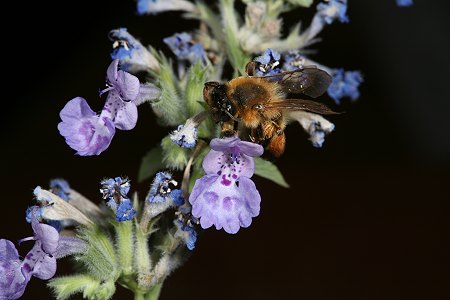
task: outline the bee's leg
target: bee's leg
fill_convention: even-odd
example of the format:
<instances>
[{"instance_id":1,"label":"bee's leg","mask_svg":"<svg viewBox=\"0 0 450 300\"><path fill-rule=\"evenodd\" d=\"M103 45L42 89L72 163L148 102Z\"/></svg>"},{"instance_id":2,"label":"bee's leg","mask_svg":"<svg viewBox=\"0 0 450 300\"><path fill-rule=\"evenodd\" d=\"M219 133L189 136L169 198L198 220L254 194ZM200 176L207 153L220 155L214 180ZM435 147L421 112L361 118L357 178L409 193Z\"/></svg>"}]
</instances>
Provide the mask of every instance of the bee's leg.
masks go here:
<instances>
[{"instance_id":1,"label":"bee's leg","mask_svg":"<svg viewBox=\"0 0 450 300\"><path fill-rule=\"evenodd\" d=\"M267 148L275 157L279 157L284 153L285 147L285 135L283 131L282 130L281 135L279 135L277 134L272 136L267 147Z\"/></svg>"},{"instance_id":2,"label":"bee's leg","mask_svg":"<svg viewBox=\"0 0 450 300\"><path fill-rule=\"evenodd\" d=\"M284 123L279 124L278 122L277 124L278 119L277 121L271 120L271 123L275 130L276 135L281 136L283 134L284 130Z\"/></svg>"},{"instance_id":3,"label":"bee's leg","mask_svg":"<svg viewBox=\"0 0 450 300\"><path fill-rule=\"evenodd\" d=\"M260 126L256 127L258 128L251 128L250 131L249 137L252 142L255 143L260 143L265 140L263 133L262 135L262 130Z\"/></svg>"}]
</instances>

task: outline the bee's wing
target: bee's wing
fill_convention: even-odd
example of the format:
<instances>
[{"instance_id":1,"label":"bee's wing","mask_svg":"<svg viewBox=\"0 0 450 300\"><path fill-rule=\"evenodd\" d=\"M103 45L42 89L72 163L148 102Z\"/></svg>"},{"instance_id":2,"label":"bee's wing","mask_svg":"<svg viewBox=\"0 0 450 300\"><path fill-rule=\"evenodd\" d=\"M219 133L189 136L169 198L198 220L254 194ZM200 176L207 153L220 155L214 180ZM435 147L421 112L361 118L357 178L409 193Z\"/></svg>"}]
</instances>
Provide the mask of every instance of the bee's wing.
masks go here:
<instances>
[{"instance_id":1,"label":"bee's wing","mask_svg":"<svg viewBox=\"0 0 450 300\"><path fill-rule=\"evenodd\" d=\"M314 66L308 66L303 68L288 72L283 72L278 74L267 76L261 77L269 81L278 83L284 92L289 93L299 93L315 98L320 96L325 93L328 87L332 81L332 77L326 72Z\"/></svg>"},{"instance_id":2,"label":"bee's wing","mask_svg":"<svg viewBox=\"0 0 450 300\"><path fill-rule=\"evenodd\" d=\"M265 110L288 110L293 111L300 110L307 111L324 115L339 114L339 113L332 110L327 106L321 103L315 101L300 99L286 99L282 100L271 100L270 102L262 104L258 109Z\"/></svg>"}]
</instances>

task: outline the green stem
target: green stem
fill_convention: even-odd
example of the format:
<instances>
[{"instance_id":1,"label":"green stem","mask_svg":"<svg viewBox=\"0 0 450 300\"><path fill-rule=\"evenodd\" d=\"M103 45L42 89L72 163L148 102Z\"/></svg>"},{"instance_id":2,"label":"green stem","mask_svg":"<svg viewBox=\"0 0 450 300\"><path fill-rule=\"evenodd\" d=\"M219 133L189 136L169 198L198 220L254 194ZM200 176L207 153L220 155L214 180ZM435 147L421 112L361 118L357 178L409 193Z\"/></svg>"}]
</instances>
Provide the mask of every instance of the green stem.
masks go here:
<instances>
[{"instance_id":1,"label":"green stem","mask_svg":"<svg viewBox=\"0 0 450 300\"><path fill-rule=\"evenodd\" d=\"M151 284L150 280L151 264L152 266L148 244L148 234L144 232L141 228L137 228L136 233L135 266L137 267L138 275L138 283L139 287L144 289L144 290L148 289L149 285Z\"/></svg>"},{"instance_id":2,"label":"green stem","mask_svg":"<svg viewBox=\"0 0 450 300\"><path fill-rule=\"evenodd\" d=\"M137 300L145 300L144 294L141 292L135 292L134 299Z\"/></svg>"},{"instance_id":3,"label":"green stem","mask_svg":"<svg viewBox=\"0 0 450 300\"><path fill-rule=\"evenodd\" d=\"M131 274L133 270L133 250L134 246L133 235L133 221L126 221L124 222L120 222L117 224L115 226L117 237L116 244L117 242L117 247L119 262L120 265L124 274L127 275Z\"/></svg>"},{"instance_id":4,"label":"green stem","mask_svg":"<svg viewBox=\"0 0 450 300\"><path fill-rule=\"evenodd\" d=\"M145 300L157 300L159 297L161 291L162 285L162 283L159 283L154 286L145 297Z\"/></svg>"}]
</instances>

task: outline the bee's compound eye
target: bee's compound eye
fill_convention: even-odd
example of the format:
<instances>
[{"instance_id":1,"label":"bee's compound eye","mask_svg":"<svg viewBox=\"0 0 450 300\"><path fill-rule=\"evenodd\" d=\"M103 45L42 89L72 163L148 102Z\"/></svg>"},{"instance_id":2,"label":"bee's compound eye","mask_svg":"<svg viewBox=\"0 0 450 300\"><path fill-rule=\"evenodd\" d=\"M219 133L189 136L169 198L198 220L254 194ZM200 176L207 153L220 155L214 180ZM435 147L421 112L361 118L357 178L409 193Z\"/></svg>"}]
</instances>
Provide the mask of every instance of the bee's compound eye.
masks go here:
<instances>
[{"instance_id":1,"label":"bee's compound eye","mask_svg":"<svg viewBox=\"0 0 450 300\"><path fill-rule=\"evenodd\" d=\"M256 104L256 106L255 104L253 108L259 110L261 110L265 107L261 104Z\"/></svg>"}]
</instances>

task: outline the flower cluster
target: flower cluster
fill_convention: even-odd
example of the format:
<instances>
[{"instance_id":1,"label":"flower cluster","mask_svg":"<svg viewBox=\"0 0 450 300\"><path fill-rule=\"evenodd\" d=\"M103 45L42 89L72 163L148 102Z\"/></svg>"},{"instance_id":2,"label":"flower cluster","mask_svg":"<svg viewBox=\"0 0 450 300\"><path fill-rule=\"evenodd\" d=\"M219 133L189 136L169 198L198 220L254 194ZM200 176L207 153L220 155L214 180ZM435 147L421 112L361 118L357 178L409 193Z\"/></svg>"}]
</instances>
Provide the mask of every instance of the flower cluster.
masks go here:
<instances>
[{"instance_id":1,"label":"flower cluster","mask_svg":"<svg viewBox=\"0 0 450 300\"><path fill-rule=\"evenodd\" d=\"M33 276L44 280L52 278L56 271L56 259L75 254L78 274L52 279L49 284L59 300L79 292L87 299L109 299L115 294L115 285L119 284L135 293L137 299L156 299L166 277L181 264L195 247L201 231L212 227L233 234L250 225L260 212L261 196L251 176L256 175L289 187L275 164L261 155L281 154L285 144L284 127L295 120L306 131L313 146L322 147L326 136L336 127L321 115L334 113L328 107L312 100L288 99L289 94L301 94L338 105L346 98L357 100L363 77L360 71L347 71L339 67L327 67L311 59L308 54L313 46L320 41L319 34L333 23L349 23L346 0L324 0L314 5L315 13L309 26L300 31L300 22L287 32L282 13L299 6L310 7L313 0L242 0L244 6L235 5L235 0L222 0L212 5L204 1L172 0L137 0L138 15L153 15L172 11L181 12L183 17L198 21L198 29L176 33L163 39L169 54L144 45L123 27L111 30L108 35L112 43L111 62L106 71L106 88L100 91L100 97L105 98L103 108L97 114L82 97L73 98L61 109L58 129L67 144L81 156L99 155L109 147L116 130L133 130L138 120L138 106L145 103L150 105L157 120L167 134L142 160L137 182L148 182L148 192L141 202L138 190L130 197L131 181L124 177L108 177L102 180L99 199L91 201L72 188L64 179L53 179L48 190L36 186L34 193L37 204L28 209L26 218L31 224L35 236L20 241L35 240L35 246L22 260L12 241L0 239L0 299L17 299L23 295L26 285ZM410 6L412 1L397 1L398 6ZM233 90L237 82L248 82ZM280 150L275 153L275 144Z\"/></svg>"}]
</instances>

